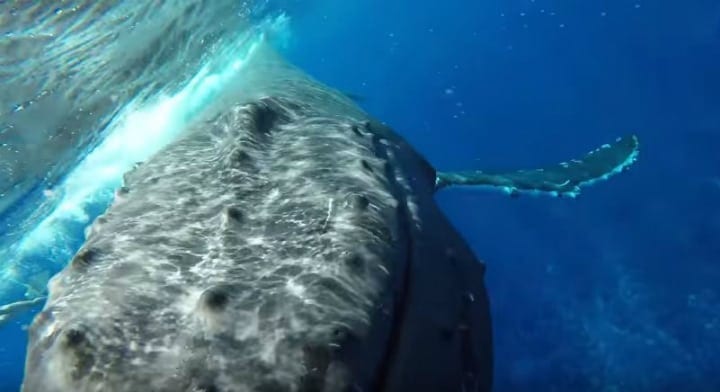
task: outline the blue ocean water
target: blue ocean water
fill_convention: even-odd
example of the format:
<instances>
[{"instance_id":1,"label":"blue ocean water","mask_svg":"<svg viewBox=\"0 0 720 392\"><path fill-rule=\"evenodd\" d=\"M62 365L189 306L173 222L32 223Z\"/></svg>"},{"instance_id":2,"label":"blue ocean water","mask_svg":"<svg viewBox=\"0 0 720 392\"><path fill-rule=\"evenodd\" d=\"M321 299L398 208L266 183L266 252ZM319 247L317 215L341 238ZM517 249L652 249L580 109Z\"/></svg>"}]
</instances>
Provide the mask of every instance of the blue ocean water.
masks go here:
<instances>
[{"instance_id":1,"label":"blue ocean water","mask_svg":"<svg viewBox=\"0 0 720 392\"><path fill-rule=\"evenodd\" d=\"M437 195L440 204L488 268L487 277L494 319L495 391L654 391L659 390L720 391L720 239L720 26L720 3L702 0L685 3L639 1L565 2L540 0L475 2L461 0L400 2L372 0L338 2L327 0L311 2L287 1L266 5L290 16L292 32L284 50L290 60L320 80L357 97L360 105L403 135L440 170L530 168L575 156L627 133L636 133L641 139L641 159L629 172L586 190L579 199L517 198L491 192L447 189ZM24 328L35 312L27 312L0 327L0 390L16 391L21 381L26 340ZM76 249L82 240L76 228L68 246Z\"/></svg>"},{"instance_id":2,"label":"blue ocean water","mask_svg":"<svg viewBox=\"0 0 720 392\"><path fill-rule=\"evenodd\" d=\"M493 312L496 350L496 390L578 391L585 390L720 390L720 306L718 290L720 271L720 111L720 4L706 0L683 3L626 1L580 2L543 1L473 2L455 0L390 4L369 0L353 7L343 4L325 14L309 16L302 42L294 47L293 59L322 79L367 98L361 104L402 133L440 169L532 167L561 159L631 131L641 139L640 161L627 173L588 190L577 200L522 198L456 189L440 192L438 200L479 256L488 264L488 282ZM333 34L312 27L327 26Z\"/></svg>"}]
</instances>

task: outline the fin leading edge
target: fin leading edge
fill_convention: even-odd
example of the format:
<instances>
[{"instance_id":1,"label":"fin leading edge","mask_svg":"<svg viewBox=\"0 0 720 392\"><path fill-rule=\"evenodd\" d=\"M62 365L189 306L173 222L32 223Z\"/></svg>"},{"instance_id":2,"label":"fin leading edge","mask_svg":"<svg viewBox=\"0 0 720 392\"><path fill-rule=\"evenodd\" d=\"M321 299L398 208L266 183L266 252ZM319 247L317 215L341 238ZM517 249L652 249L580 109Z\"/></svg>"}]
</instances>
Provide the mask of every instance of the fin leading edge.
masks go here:
<instances>
[{"instance_id":1,"label":"fin leading edge","mask_svg":"<svg viewBox=\"0 0 720 392\"><path fill-rule=\"evenodd\" d=\"M479 171L453 172L438 172L436 179L436 190L449 186L461 185L466 186L483 186L500 189L511 195L516 196L522 193L530 193L547 194L558 196L576 197L583 187L608 178L629 168L637 159L639 151L639 141L635 135L618 138L613 144L606 144L590 152L580 159L573 159L568 162L563 162L549 167L530 170L522 170L494 173Z\"/></svg>"}]
</instances>

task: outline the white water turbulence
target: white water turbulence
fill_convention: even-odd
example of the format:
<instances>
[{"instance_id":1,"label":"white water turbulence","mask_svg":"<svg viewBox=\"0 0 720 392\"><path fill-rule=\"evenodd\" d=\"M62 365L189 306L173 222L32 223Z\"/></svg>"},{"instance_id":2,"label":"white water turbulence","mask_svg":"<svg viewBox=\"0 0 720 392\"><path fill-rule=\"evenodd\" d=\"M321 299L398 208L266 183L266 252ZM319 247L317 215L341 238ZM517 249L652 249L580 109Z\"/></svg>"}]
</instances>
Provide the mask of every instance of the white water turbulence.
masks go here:
<instances>
[{"instance_id":1,"label":"white water turbulence","mask_svg":"<svg viewBox=\"0 0 720 392\"><path fill-rule=\"evenodd\" d=\"M17 96L6 96L0 91L0 102L8 112L0 114L0 225L0 326L21 312L38 307L43 303L48 280L66 264L81 244L84 230L111 202L117 189L121 193L124 174L175 139L188 125L205 117L225 87L242 85L243 67L261 41L269 39L276 41L286 36L288 19L282 14L269 16L243 2L193 2L167 1L162 3L118 2L111 6L80 2L61 8L40 4L21 9L8 10L18 23L6 23L4 10L0 15L3 37L0 43L1 58L31 61L25 57L37 52L34 41L51 46L53 55L38 60L23 77L10 61L0 64L0 74L16 74L8 81L17 83ZM40 71L41 62L58 70L39 82L30 73ZM42 124L30 120L54 110L65 111ZM42 21L32 33L21 29L22 22L34 18ZM30 98L17 100L23 93ZM29 154L39 159L26 159Z\"/></svg>"}]
</instances>

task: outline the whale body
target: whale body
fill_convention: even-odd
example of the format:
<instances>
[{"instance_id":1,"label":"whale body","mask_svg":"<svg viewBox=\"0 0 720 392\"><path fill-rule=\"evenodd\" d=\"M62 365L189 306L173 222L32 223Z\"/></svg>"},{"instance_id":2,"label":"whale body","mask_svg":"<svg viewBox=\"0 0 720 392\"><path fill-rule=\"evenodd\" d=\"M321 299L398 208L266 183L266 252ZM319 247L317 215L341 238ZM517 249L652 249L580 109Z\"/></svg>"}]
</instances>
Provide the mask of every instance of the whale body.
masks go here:
<instances>
[{"instance_id":1,"label":"whale body","mask_svg":"<svg viewBox=\"0 0 720 392\"><path fill-rule=\"evenodd\" d=\"M396 133L357 107L347 96L316 81L286 62L266 45L251 58L245 81L233 87L236 93L224 98L209 117L189 128L182 136L128 173L110 208L88 228L86 242L65 269L50 280L48 301L29 329L30 337L23 392L116 391L490 391L493 367L490 308L484 284L484 267L433 200L436 190L449 185L486 185L519 191L575 192L580 186L625 168L637 155L636 138L623 139L584 158L546 171L553 176L543 179L543 169L490 175L480 172L440 173Z\"/></svg>"}]
</instances>

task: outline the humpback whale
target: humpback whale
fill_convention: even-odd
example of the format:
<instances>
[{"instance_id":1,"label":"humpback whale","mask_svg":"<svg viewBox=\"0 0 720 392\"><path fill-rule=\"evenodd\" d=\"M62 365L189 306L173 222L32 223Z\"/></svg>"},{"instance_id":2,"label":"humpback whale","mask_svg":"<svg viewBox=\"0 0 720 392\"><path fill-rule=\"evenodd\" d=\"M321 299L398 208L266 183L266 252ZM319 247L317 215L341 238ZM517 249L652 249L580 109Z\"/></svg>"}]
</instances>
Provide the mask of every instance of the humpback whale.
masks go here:
<instances>
[{"instance_id":1,"label":"humpback whale","mask_svg":"<svg viewBox=\"0 0 720 392\"><path fill-rule=\"evenodd\" d=\"M87 228L86 242L66 267L49 281L47 302L30 327L23 392L144 391L169 392L320 391L489 391L492 386L493 356L490 307L484 283L485 268L433 200L437 190L456 185L493 187L515 195L526 192L575 197L583 187L625 169L637 158L638 142L634 136L623 137L578 159L539 169L491 173L481 171L439 172L396 132L359 108L349 97L315 80L286 62L265 44L248 61L243 81L227 88L232 91L174 141L126 174L110 208Z\"/></svg>"}]
</instances>

